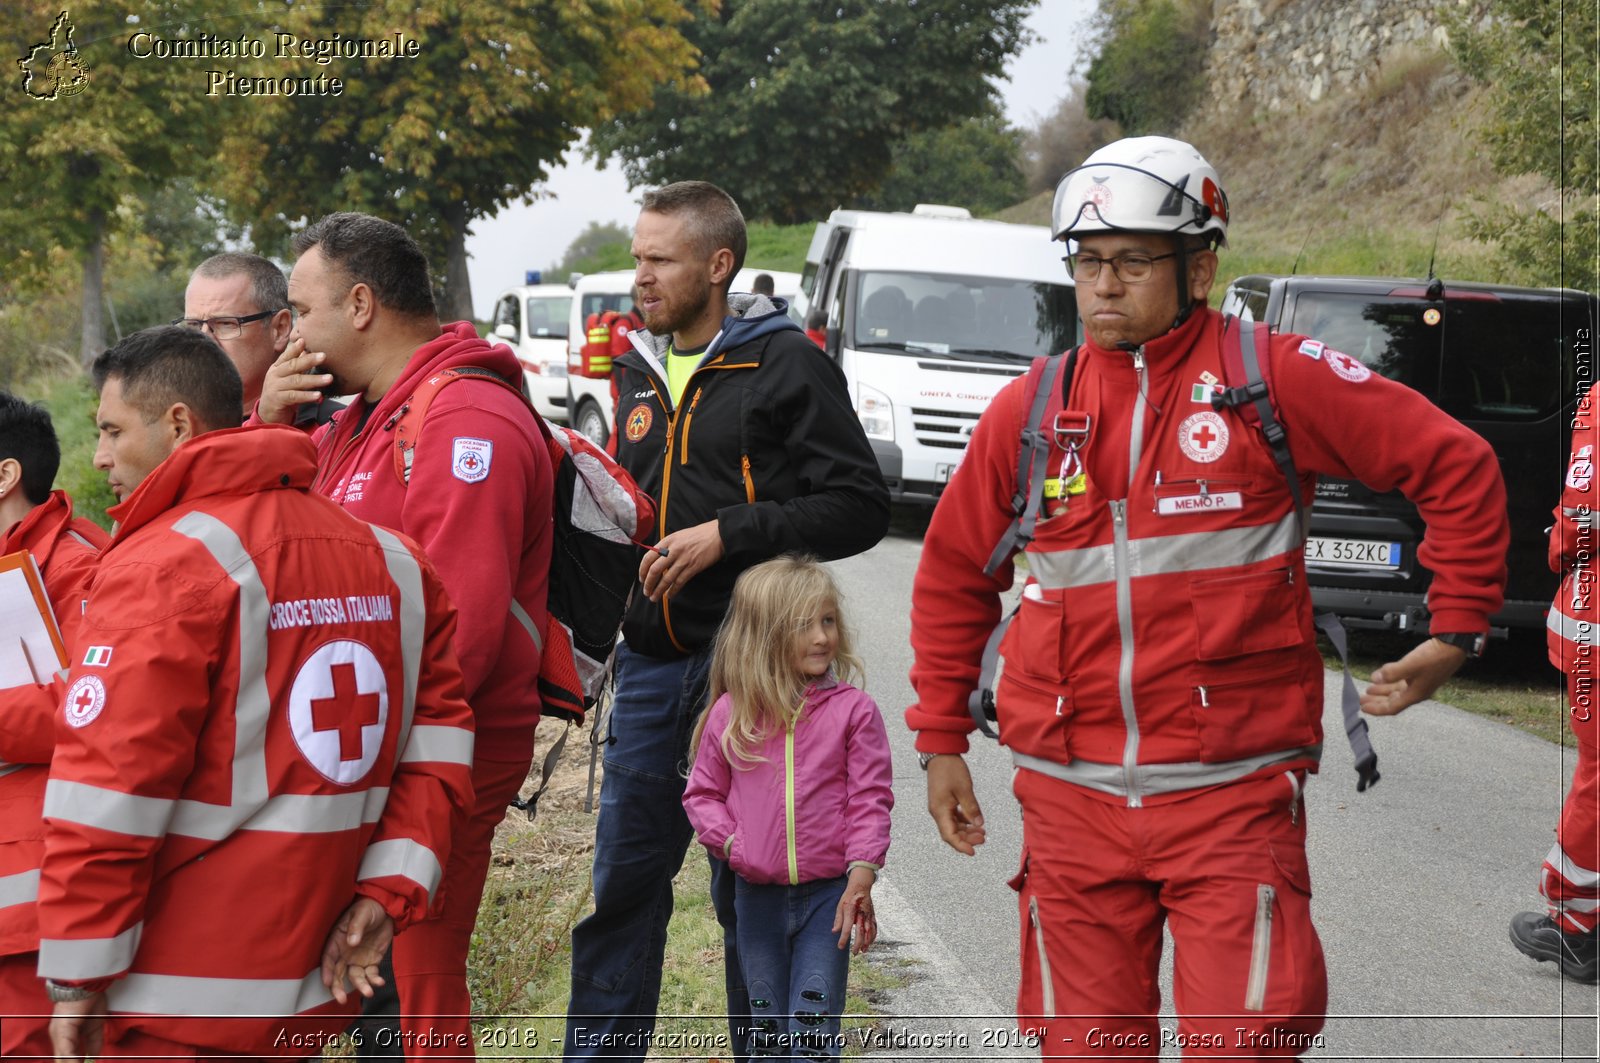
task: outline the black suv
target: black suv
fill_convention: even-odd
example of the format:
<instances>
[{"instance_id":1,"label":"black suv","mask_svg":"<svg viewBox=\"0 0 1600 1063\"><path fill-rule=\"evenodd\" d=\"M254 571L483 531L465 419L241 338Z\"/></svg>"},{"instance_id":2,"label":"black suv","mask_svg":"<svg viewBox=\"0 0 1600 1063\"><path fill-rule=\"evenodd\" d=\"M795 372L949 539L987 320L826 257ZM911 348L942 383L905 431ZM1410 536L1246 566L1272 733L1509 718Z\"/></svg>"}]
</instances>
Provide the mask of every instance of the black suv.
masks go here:
<instances>
[{"instance_id":1,"label":"black suv","mask_svg":"<svg viewBox=\"0 0 1600 1063\"><path fill-rule=\"evenodd\" d=\"M1576 290L1519 288L1453 281L1347 277L1249 275L1231 282L1224 297L1222 313L1269 323L1275 331L1306 334L1413 388L1489 441L1498 456L1507 487L1511 537L1505 606L1492 620L1495 635L1516 628L1541 628L1558 581L1546 563L1547 530L1561 489L1576 404L1594 380L1593 342L1600 319L1600 300ZM1377 494L1357 482L1325 479L1319 481L1307 550L1308 577L1317 607L1336 611L1351 628L1426 630L1425 594L1432 575L1415 560L1423 526L1416 509L1397 492Z\"/></svg>"}]
</instances>

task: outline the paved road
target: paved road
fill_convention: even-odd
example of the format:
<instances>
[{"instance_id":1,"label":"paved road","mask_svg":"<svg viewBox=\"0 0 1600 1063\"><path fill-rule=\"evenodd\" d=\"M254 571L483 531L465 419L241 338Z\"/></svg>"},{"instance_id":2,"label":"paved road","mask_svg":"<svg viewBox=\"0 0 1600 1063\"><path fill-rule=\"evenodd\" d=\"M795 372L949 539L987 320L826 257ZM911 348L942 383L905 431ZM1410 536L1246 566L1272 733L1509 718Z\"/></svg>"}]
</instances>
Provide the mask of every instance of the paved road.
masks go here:
<instances>
[{"instance_id":1,"label":"paved road","mask_svg":"<svg viewBox=\"0 0 1600 1063\"><path fill-rule=\"evenodd\" d=\"M1562 982L1550 964L1538 965L1516 953L1506 938L1507 921L1517 911L1537 907L1536 874L1550 843L1572 761L1559 747L1441 704L1423 703L1397 718L1371 721L1384 775L1378 786L1359 796L1337 712L1337 675L1328 673L1328 743L1322 772L1307 790L1315 916L1329 961L1330 1015L1318 1059L1596 1059L1596 989ZM915 961L923 977L893 997L882 1055L917 1059L1037 1057L1025 1048L1004 1047L1016 991L1017 922L1014 896L1005 884L1019 860L1020 829L1005 752L987 742L969 756L990 842L972 859L943 847L924 808L921 777L901 713L909 701L908 591L922 544L911 532L895 532L872 552L835 564L848 598L846 607L868 668L868 687L885 711L895 755L897 805L888 871L876 893L887 956Z\"/></svg>"}]
</instances>

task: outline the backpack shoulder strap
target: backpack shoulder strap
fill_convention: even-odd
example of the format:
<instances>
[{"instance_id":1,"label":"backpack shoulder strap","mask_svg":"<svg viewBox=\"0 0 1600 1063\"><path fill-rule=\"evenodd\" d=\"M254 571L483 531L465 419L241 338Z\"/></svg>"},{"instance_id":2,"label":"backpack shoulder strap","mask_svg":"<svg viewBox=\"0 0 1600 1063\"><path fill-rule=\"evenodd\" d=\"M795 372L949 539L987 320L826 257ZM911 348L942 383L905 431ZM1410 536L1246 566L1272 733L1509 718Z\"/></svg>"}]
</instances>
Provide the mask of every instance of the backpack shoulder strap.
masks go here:
<instances>
[{"instance_id":1,"label":"backpack shoulder strap","mask_svg":"<svg viewBox=\"0 0 1600 1063\"><path fill-rule=\"evenodd\" d=\"M1309 513L1304 501L1301 482L1287 442L1287 434L1277 416L1267 371L1271 358L1263 353L1270 342L1270 331L1266 323L1250 323L1231 318L1225 325L1222 352L1224 379L1230 386L1212 399L1213 408L1238 408L1247 422L1258 424L1293 497L1302 542L1310 532ZM1338 616L1330 610L1316 613L1313 618L1316 628L1326 636L1337 652L1343 665L1341 712L1358 775L1357 792L1362 792L1379 781L1378 758L1372 746L1367 723L1360 710L1359 699L1349 667L1347 634Z\"/></svg>"},{"instance_id":2,"label":"backpack shoulder strap","mask_svg":"<svg viewBox=\"0 0 1600 1063\"><path fill-rule=\"evenodd\" d=\"M1035 360L1030 367L1024 393L1029 412L1021 432L1017 471L1011 499L1013 521L994 548L984 570L985 575L993 575L1003 563L1031 541L1043 498L1045 471L1051 449L1051 437L1044 429L1045 418L1058 382L1063 408L1070 388L1078 350L1076 346L1063 354Z\"/></svg>"},{"instance_id":3,"label":"backpack shoulder strap","mask_svg":"<svg viewBox=\"0 0 1600 1063\"><path fill-rule=\"evenodd\" d=\"M1076 346L1063 354L1034 360L1025 387L1025 403L1030 411L1020 433L1017 470L1011 501L1013 520L994 548L983 572L991 576L1003 563L1031 541L1044 494L1046 468L1051 451L1052 435L1043 429L1054 395L1060 393L1059 408L1066 408L1078 351ZM1015 608L996 625L985 644L981 657L979 682L968 698L968 710L981 733L991 738L999 737L989 722L997 718L993 688L998 671L999 647L1015 613Z\"/></svg>"},{"instance_id":4,"label":"backpack shoulder strap","mask_svg":"<svg viewBox=\"0 0 1600 1063\"><path fill-rule=\"evenodd\" d=\"M1286 480L1294 505L1302 540L1309 532L1309 512L1304 499L1301 481L1287 442L1287 434L1277 414L1269 377L1270 358L1268 354L1271 336L1269 327L1264 323L1246 322L1232 317L1225 322L1222 347L1223 375L1228 387L1211 399L1214 409L1237 408L1247 421L1259 427L1276 463Z\"/></svg>"},{"instance_id":5,"label":"backpack shoulder strap","mask_svg":"<svg viewBox=\"0 0 1600 1063\"><path fill-rule=\"evenodd\" d=\"M385 429L392 427L395 433L394 468L397 477L404 486L409 484L415 448L428 410L440 390L452 383L465 378L480 379L496 384L517 395L527 404L527 396L497 373L485 368L473 366L460 366L445 369L431 375L420 384L384 425ZM542 420L535 412L535 421L542 426Z\"/></svg>"}]
</instances>

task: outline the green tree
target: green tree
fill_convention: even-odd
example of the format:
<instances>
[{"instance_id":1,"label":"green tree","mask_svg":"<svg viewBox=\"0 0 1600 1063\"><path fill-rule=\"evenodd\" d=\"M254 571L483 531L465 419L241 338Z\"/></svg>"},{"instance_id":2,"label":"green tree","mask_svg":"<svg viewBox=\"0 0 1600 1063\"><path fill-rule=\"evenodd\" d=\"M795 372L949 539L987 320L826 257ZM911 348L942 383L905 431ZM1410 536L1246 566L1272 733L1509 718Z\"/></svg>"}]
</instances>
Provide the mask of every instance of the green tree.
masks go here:
<instances>
[{"instance_id":1,"label":"green tree","mask_svg":"<svg viewBox=\"0 0 1600 1063\"><path fill-rule=\"evenodd\" d=\"M891 170L877 189L855 202L856 207L879 210L911 210L919 201L964 206L976 214L988 214L1012 205L1025 196L1025 181L1019 162L1023 133L1008 126L998 110L992 107L989 113L945 127L913 133L893 145Z\"/></svg>"},{"instance_id":2,"label":"green tree","mask_svg":"<svg viewBox=\"0 0 1600 1063\"><path fill-rule=\"evenodd\" d=\"M440 276L444 317L472 318L465 241L471 223L529 195L585 127L647 104L652 90L665 83L692 95L699 83L688 73L694 55L677 27L699 8L698 0L376 0L368 5L273 3L273 27L305 41L410 39L418 43L414 57L335 58L329 64L264 60L240 75L340 78L341 94L301 94L253 100L248 118L224 144L231 166L222 191L236 217L249 223L258 245L280 249L301 222L335 210L363 210L404 225L423 245Z\"/></svg>"},{"instance_id":3,"label":"green tree","mask_svg":"<svg viewBox=\"0 0 1600 1063\"><path fill-rule=\"evenodd\" d=\"M718 10L695 19L684 31L702 56L700 72L710 91L699 95L667 82L655 88L652 109L634 108L595 128L590 143L594 154L620 156L631 185L657 185L689 178L711 179L732 193L750 217L785 223L811 220L876 188L892 167L894 145L909 135L982 114L997 92L989 79L1002 75L1004 61L1025 42L1024 17L1037 0L723 0Z\"/></svg>"},{"instance_id":4,"label":"green tree","mask_svg":"<svg viewBox=\"0 0 1600 1063\"><path fill-rule=\"evenodd\" d=\"M1509 261L1535 283L1557 283L1594 292L1600 285L1600 228L1595 207L1600 194L1596 100L1600 98L1600 29L1594 4L1557 3L1552 0L1496 0L1493 20L1480 29L1460 24L1452 35L1456 54L1467 71L1491 88L1496 114L1485 135L1495 167L1507 175L1536 174L1554 183L1562 194L1557 204L1521 205L1484 202L1471 218L1468 227L1479 239L1495 242Z\"/></svg>"},{"instance_id":5,"label":"green tree","mask_svg":"<svg viewBox=\"0 0 1600 1063\"><path fill-rule=\"evenodd\" d=\"M546 271L550 282L560 283L572 272L587 273L629 268L633 265L631 254L631 233L627 227L614 223L592 222L570 243L561 260Z\"/></svg>"},{"instance_id":6,"label":"green tree","mask_svg":"<svg viewBox=\"0 0 1600 1063\"><path fill-rule=\"evenodd\" d=\"M1126 135L1173 132L1205 93L1211 0L1102 0L1093 27L1100 48L1088 65L1084 103L1089 119L1109 119L1119 123Z\"/></svg>"},{"instance_id":7,"label":"green tree","mask_svg":"<svg viewBox=\"0 0 1600 1063\"><path fill-rule=\"evenodd\" d=\"M140 201L179 176L204 169L220 125L228 119L227 101L208 99L196 85L174 77L171 65L134 59L127 49L128 38L143 26L160 26L182 17L185 5L155 2L133 3L113 12L85 8L67 14L55 0L14 0L0 36L7 62L15 62L0 111L0 250L13 291L36 290L54 276L58 253L65 251L80 261L81 362L88 364L105 346L104 286L106 241L116 233L136 229L146 213Z\"/></svg>"}]
</instances>

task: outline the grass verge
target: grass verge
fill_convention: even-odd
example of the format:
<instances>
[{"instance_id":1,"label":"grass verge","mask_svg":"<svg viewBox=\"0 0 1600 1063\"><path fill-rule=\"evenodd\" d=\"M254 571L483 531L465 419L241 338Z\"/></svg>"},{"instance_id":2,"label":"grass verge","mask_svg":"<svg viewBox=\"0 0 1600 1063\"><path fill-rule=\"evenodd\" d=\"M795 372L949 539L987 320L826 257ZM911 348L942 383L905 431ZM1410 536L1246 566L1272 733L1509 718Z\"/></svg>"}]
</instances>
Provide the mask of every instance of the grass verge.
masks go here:
<instances>
[{"instance_id":1,"label":"grass verge","mask_svg":"<svg viewBox=\"0 0 1600 1063\"><path fill-rule=\"evenodd\" d=\"M469 979L476 1010L485 1017L479 1028L478 1053L487 1058L560 1058L569 985L570 927L590 911L589 876L593 853L594 814L582 810L589 777L588 731L572 735L533 822L514 809L499 829L469 963ZM692 844L675 884L675 910L669 927L657 1032L664 1040L651 1059L727 1059L721 930L710 903L708 864L699 846ZM862 1040L857 1031L874 1023L889 992L909 981L892 959L869 954L852 962L844 1030L849 1043ZM546 721L537 733L540 756L559 735L561 724Z\"/></svg>"}]
</instances>

